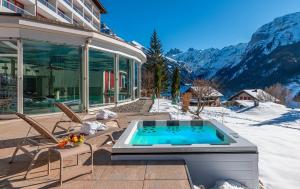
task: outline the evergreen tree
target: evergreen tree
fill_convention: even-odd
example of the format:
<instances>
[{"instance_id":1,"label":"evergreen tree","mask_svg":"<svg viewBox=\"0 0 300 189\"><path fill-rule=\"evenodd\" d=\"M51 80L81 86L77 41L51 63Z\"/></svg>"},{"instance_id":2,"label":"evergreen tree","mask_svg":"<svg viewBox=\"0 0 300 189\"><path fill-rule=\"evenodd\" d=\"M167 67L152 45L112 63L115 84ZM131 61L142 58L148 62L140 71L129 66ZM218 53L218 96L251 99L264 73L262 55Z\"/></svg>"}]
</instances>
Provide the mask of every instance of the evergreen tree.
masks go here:
<instances>
[{"instance_id":1,"label":"evergreen tree","mask_svg":"<svg viewBox=\"0 0 300 189\"><path fill-rule=\"evenodd\" d=\"M160 93L167 87L167 74L165 62L163 55L163 52L161 43L159 39L156 31L154 31L151 37L150 43L150 47L147 53L147 62L145 66L148 71L153 73L154 85L154 93L155 91L157 97L160 97Z\"/></svg>"},{"instance_id":2,"label":"evergreen tree","mask_svg":"<svg viewBox=\"0 0 300 189\"><path fill-rule=\"evenodd\" d=\"M173 99L177 96L179 95L180 85L180 76L178 67L176 67L176 69L174 71L172 81L171 90L171 94Z\"/></svg>"}]
</instances>

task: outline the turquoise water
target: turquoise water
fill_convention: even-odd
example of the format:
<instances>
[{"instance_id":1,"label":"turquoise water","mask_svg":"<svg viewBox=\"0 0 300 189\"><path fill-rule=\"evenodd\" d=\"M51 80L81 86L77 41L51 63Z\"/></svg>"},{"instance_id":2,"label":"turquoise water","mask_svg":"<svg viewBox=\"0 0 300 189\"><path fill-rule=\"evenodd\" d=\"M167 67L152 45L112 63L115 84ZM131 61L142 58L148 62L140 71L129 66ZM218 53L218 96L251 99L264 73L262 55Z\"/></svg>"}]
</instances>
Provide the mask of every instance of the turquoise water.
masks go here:
<instances>
[{"instance_id":1,"label":"turquoise water","mask_svg":"<svg viewBox=\"0 0 300 189\"><path fill-rule=\"evenodd\" d=\"M200 144L227 144L228 142L225 137L218 137L217 132L215 127L207 125L201 126L186 126L183 125L179 126L146 126L140 127L136 130L131 139L130 144L135 145L143 145L166 144L179 145Z\"/></svg>"}]
</instances>

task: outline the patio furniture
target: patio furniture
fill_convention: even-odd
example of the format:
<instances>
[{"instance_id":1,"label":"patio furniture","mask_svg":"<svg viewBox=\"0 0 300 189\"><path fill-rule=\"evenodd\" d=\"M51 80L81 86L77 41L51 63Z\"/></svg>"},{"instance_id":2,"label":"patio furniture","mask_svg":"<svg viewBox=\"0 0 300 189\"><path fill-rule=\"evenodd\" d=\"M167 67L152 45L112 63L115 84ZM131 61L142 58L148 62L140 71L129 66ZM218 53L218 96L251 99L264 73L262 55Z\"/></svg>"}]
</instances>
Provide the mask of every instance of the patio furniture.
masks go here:
<instances>
[{"instance_id":1,"label":"patio furniture","mask_svg":"<svg viewBox=\"0 0 300 189\"><path fill-rule=\"evenodd\" d=\"M52 134L54 134L57 129L58 128L62 130L67 133L74 129L76 127L81 127L84 121L74 112L67 106L63 103L55 103L55 105L71 120L65 121L58 121L55 125L52 131ZM104 121L104 124L110 121L113 121L117 123L118 128L114 128L110 127L106 130L98 132L94 135L90 135L86 138L91 138L98 135L103 135L105 132L107 136L109 136L113 143L115 143L115 141L112 135L112 132L119 131L121 130L121 128L118 120L114 118L113 119L109 119ZM65 123L68 122L72 122L77 124L80 126L72 126L68 128L66 128L62 126L60 126L60 123Z\"/></svg>"},{"instance_id":2,"label":"patio furniture","mask_svg":"<svg viewBox=\"0 0 300 189\"><path fill-rule=\"evenodd\" d=\"M93 173L93 147L91 144L87 143L84 143L76 147L68 148L57 148L59 147L50 148L48 152L48 176L50 173L51 168L50 161L51 153L54 153L59 155L60 163L60 175L59 177L60 183L61 186L63 182L63 162L64 158L65 158L76 155L77 157L77 165L79 165L79 154L90 153L91 163L91 173Z\"/></svg>"},{"instance_id":3,"label":"patio furniture","mask_svg":"<svg viewBox=\"0 0 300 189\"><path fill-rule=\"evenodd\" d=\"M93 161L93 151L92 145L87 143L82 144L78 147L62 149L58 149L57 147L59 143L59 139L50 132L42 125L31 118L25 115L20 113L15 114L26 122L31 126L28 131L26 137L20 141L15 150L11 159L10 163L13 163L17 153L20 150L24 152L28 156L32 159L29 165L24 178L26 179L30 171L33 167L39 155L43 152L48 152L48 175L50 172L50 162L51 152L54 152L60 155L60 182L62 185L62 179L63 159L73 155L77 155L77 161L80 154L91 153L91 160ZM32 128L38 132L41 136L29 137ZM94 165L92 161L92 166Z\"/></svg>"},{"instance_id":4,"label":"patio furniture","mask_svg":"<svg viewBox=\"0 0 300 189\"><path fill-rule=\"evenodd\" d=\"M11 159L10 163L13 163L17 154L19 150L23 151L25 155L26 155L32 159L29 165L25 175L25 178L27 178L28 174L33 167L39 155L43 152L48 151L49 148L57 145L59 141L56 137L51 134L46 128L31 118L26 116L26 115L18 113L16 113L16 115L25 121L30 125L30 127L24 139L23 139L18 143ZM32 128L40 134L40 136L31 137L29 136L31 132Z\"/></svg>"}]
</instances>

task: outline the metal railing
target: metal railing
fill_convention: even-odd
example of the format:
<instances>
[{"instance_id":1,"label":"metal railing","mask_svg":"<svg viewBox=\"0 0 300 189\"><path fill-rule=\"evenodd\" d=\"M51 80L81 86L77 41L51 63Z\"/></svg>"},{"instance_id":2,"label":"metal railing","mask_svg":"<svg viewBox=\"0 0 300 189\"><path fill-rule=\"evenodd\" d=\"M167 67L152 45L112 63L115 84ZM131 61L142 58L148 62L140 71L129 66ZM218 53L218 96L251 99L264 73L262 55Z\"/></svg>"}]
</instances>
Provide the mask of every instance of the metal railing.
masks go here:
<instances>
[{"instance_id":1,"label":"metal railing","mask_svg":"<svg viewBox=\"0 0 300 189\"><path fill-rule=\"evenodd\" d=\"M84 4L92 13L93 11L92 10L92 6L86 2L84 2Z\"/></svg>"},{"instance_id":2,"label":"metal railing","mask_svg":"<svg viewBox=\"0 0 300 189\"><path fill-rule=\"evenodd\" d=\"M17 13L26 14L33 16L34 15L29 12L21 8L10 2L6 0L2 0L2 6L8 8L8 9L13 11Z\"/></svg>"},{"instance_id":3,"label":"metal railing","mask_svg":"<svg viewBox=\"0 0 300 189\"><path fill-rule=\"evenodd\" d=\"M85 20L87 20L90 24L92 20L92 19L85 15L84 16Z\"/></svg>"},{"instance_id":4,"label":"metal railing","mask_svg":"<svg viewBox=\"0 0 300 189\"><path fill-rule=\"evenodd\" d=\"M94 11L93 10L93 15L99 19L99 13L98 13Z\"/></svg>"},{"instance_id":5,"label":"metal railing","mask_svg":"<svg viewBox=\"0 0 300 189\"><path fill-rule=\"evenodd\" d=\"M83 12L79 10L80 9L75 6L73 6L73 8L76 12L82 16L83 16Z\"/></svg>"},{"instance_id":6,"label":"metal railing","mask_svg":"<svg viewBox=\"0 0 300 189\"><path fill-rule=\"evenodd\" d=\"M49 3L45 0L37 0L40 2L51 10L56 13L56 9L53 5Z\"/></svg>"},{"instance_id":7,"label":"metal railing","mask_svg":"<svg viewBox=\"0 0 300 189\"><path fill-rule=\"evenodd\" d=\"M72 7L72 3L68 0L64 0L64 2L65 2L71 7Z\"/></svg>"},{"instance_id":8,"label":"metal railing","mask_svg":"<svg viewBox=\"0 0 300 189\"><path fill-rule=\"evenodd\" d=\"M57 10L57 14L66 20L71 23L72 21L70 17L69 17L64 13L58 9Z\"/></svg>"},{"instance_id":9,"label":"metal railing","mask_svg":"<svg viewBox=\"0 0 300 189\"><path fill-rule=\"evenodd\" d=\"M99 25L94 23L93 22L93 26L98 30L99 30Z\"/></svg>"}]
</instances>

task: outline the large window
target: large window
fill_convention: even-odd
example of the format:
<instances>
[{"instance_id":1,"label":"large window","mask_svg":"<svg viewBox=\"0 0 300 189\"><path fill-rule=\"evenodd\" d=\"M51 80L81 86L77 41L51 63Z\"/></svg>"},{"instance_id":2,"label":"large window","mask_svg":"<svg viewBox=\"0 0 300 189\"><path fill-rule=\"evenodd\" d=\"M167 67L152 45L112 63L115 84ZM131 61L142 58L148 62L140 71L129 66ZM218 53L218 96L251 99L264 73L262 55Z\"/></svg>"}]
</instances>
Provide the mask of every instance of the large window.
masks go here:
<instances>
[{"instance_id":1,"label":"large window","mask_svg":"<svg viewBox=\"0 0 300 189\"><path fill-rule=\"evenodd\" d=\"M89 54L89 103L91 107L98 105L105 104L114 103L114 81L115 83L114 76L114 56L113 54L100 51L92 49L90 49Z\"/></svg>"},{"instance_id":2,"label":"large window","mask_svg":"<svg viewBox=\"0 0 300 189\"><path fill-rule=\"evenodd\" d=\"M81 69L81 60L82 54L80 46L59 45L46 42L34 41L25 40L23 45L24 63L24 80L23 84L24 90L24 112L29 114L54 112L58 110L54 106L54 102L63 102L68 105L74 110L77 111L81 109Z\"/></svg>"},{"instance_id":3,"label":"large window","mask_svg":"<svg viewBox=\"0 0 300 189\"><path fill-rule=\"evenodd\" d=\"M124 57L120 56L119 65L119 101L121 101L126 100L131 98L131 89L132 85L131 80L131 70L132 62L131 60Z\"/></svg>"},{"instance_id":4,"label":"large window","mask_svg":"<svg viewBox=\"0 0 300 189\"><path fill-rule=\"evenodd\" d=\"M0 114L9 114L17 111L17 43L14 41L0 41Z\"/></svg>"}]
</instances>

